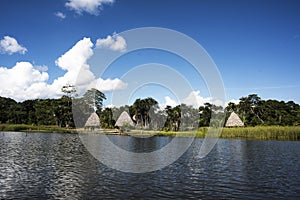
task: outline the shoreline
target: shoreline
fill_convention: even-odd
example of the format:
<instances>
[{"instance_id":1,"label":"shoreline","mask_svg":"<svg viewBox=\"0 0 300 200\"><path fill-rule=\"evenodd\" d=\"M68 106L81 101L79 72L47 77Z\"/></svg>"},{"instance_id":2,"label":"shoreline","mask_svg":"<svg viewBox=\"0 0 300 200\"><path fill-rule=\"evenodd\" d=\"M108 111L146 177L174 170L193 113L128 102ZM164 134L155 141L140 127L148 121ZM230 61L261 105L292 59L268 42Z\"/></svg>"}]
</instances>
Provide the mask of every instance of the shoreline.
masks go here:
<instances>
[{"instance_id":1,"label":"shoreline","mask_svg":"<svg viewBox=\"0 0 300 200\"><path fill-rule=\"evenodd\" d=\"M182 131L178 132L170 131L167 132L163 131L136 130L132 130L128 132L121 132L117 129L99 129L92 131L90 130L70 128L64 128L56 126L40 126L20 124L0 124L0 132L23 132L34 133L38 132L45 133L68 133L75 134L84 133L88 134L92 133L97 134L114 135L127 136L148 137L152 136L165 137L186 137L205 138L208 131L208 127L201 127L196 131ZM267 140L290 141L300 141L300 126L258 126L254 127L247 127L223 128L221 134L219 138L226 139L233 139L256 140Z\"/></svg>"}]
</instances>

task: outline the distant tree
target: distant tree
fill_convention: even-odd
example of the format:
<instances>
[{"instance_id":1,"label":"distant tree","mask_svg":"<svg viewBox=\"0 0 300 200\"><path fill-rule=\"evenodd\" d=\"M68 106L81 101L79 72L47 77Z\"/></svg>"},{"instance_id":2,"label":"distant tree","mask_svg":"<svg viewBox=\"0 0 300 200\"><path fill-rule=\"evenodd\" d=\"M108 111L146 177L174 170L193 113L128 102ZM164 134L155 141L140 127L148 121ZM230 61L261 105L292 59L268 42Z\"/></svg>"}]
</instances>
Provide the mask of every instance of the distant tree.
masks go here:
<instances>
[{"instance_id":1,"label":"distant tree","mask_svg":"<svg viewBox=\"0 0 300 200\"><path fill-rule=\"evenodd\" d=\"M238 112L242 117L243 122L247 125L251 125L252 126L264 124L264 120L262 118L262 111L263 113L262 106L263 102L260 97L256 94L251 94L246 97L241 97L238 106Z\"/></svg>"},{"instance_id":2,"label":"distant tree","mask_svg":"<svg viewBox=\"0 0 300 200\"><path fill-rule=\"evenodd\" d=\"M64 95L61 98L54 101L54 105L53 110L54 108L54 113L56 120L56 124L61 127L73 127L75 126L73 118L72 107L72 101L70 97Z\"/></svg>"},{"instance_id":3,"label":"distant tree","mask_svg":"<svg viewBox=\"0 0 300 200\"><path fill-rule=\"evenodd\" d=\"M22 111L24 112L23 121L22 123L27 124L37 124L37 121L35 113L35 105L37 101L38 100L25 100L25 101L21 103Z\"/></svg>"},{"instance_id":4,"label":"distant tree","mask_svg":"<svg viewBox=\"0 0 300 200\"><path fill-rule=\"evenodd\" d=\"M173 109L170 105L166 106L165 110L167 114L167 118L165 123L164 130L169 131L179 131L181 123L181 107L180 105L176 106Z\"/></svg>"},{"instance_id":5,"label":"distant tree","mask_svg":"<svg viewBox=\"0 0 300 200\"><path fill-rule=\"evenodd\" d=\"M91 107L85 102L83 98L74 98L72 102L72 106L73 120L75 124L74 125L78 128L83 128L88 118L93 110L91 112Z\"/></svg>"},{"instance_id":6,"label":"distant tree","mask_svg":"<svg viewBox=\"0 0 300 200\"><path fill-rule=\"evenodd\" d=\"M198 109L191 107L193 106L188 106L185 104L181 104L180 109L181 107L181 128L184 130L192 130L198 128L199 124L199 113Z\"/></svg>"},{"instance_id":7,"label":"distant tree","mask_svg":"<svg viewBox=\"0 0 300 200\"><path fill-rule=\"evenodd\" d=\"M237 112L237 105L235 103L231 102L230 101L225 109L227 112Z\"/></svg>"},{"instance_id":8,"label":"distant tree","mask_svg":"<svg viewBox=\"0 0 300 200\"><path fill-rule=\"evenodd\" d=\"M80 98L74 98L76 90L72 85L67 85L61 89L65 91L65 95L58 99L43 99L27 100L23 102L17 102L11 98L0 97L0 123L30 124L67 126L71 127L75 126L74 121L77 127L83 127L87 119L95 108L102 121L101 126L110 128L114 126L115 121L124 110L128 112L131 118L142 128L153 128L157 130L162 127L166 130L178 131L181 127L181 130L187 130L194 127L214 125L218 126L222 123L225 115L222 107L207 103L202 106L200 106L198 110L184 104L174 107L168 106L163 110L159 110L157 101L152 98L141 99L137 99L132 106L123 106L119 108L107 108L102 111L103 102L106 98L104 94L95 88L89 90ZM267 125L278 125L283 126L300 125L300 105L292 101L287 102L275 100L262 100L257 94L251 94L246 97L241 97L238 104L229 103L225 110L229 112L233 111L240 115L246 126Z\"/></svg>"},{"instance_id":9,"label":"distant tree","mask_svg":"<svg viewBox=\"0 0 300 200\"><path fill-rule=\"evenodd\" d=\"M204 106L200 106L199 109L200 118L199 121L199 127L208 126L210 125L210 122L212 110L212 104L208 103L204 103Z\"/></svg>"},{"instance_id":10,"label":"distant tree","mask_svg":"<svg viewBox=\"0 0 300 200\"><path fill-rule=\"evenodd\" d=\"M151 124L151 119L150 115L154 113L154 112L158 107L158 102L152 98L150 96L149 98L143 99L137 99L133 104L130 109L131 115L135 116L133 117L137 124L139 126L142 128L149 128L150 122Z\"/></svg>"},{"instance_id":11,"label":"distant tree","mask_svg":"<svg viewBox=\"0 0 300 200\"><path fill-rule=\"evenodd\" d=\"M105 100L106 99L105 94L98 90L94 88L93 88L89 90L83 95L83 99L86 104L93 110L101 112L101 111L103 104L103 100Z\"/></svg>"},{"instance_id":12,"label":"distant tree","mask_svg":"<svg viewBox=\"0 0 300 200\"><path fill-rule=\"evenodd\" d=\"M101 111L100 117L101 127L104 128L114 128L114 126L116 122L113 116L113 112L111 108L105 108L105 109Z\"/></svg>"},{"instance_id":13,"label":"distant tree","mask_svg":"<svg viewBox=\"0 0 300 200\"><path fill-rule=\"evenodd\" d=\"M15 110L17 103L16 101L10 98L2 97L0 97L0 122L3 123L13 123L15 120L15 116L11 114Z\"/></svg>"},{"instance_id":14,"label":"distant tree","mask_svg":"<svg viewBox=\"0 0 300 200\"><path fill-rule=\"evenodd\" d=\"M35 104L34 106L37 125L56 125L57 123L57 122L54 110L55 104L53 99L38 99Z\"/></svg>"}]
</instances>

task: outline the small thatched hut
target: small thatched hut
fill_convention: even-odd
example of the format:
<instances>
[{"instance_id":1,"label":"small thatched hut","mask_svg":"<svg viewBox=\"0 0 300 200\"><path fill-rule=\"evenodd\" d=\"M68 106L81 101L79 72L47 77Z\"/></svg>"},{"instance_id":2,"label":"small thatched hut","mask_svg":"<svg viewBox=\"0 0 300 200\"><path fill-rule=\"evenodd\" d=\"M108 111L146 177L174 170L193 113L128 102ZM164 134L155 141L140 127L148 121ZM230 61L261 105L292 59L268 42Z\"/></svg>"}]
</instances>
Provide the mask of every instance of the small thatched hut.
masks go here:
<instances>
[{"instance_id":1,"label":"small thatched hut","mask_svg":"<svg viewBox=\"0 0 300 200\"><path fill-rule=\"evenodd\" d=\"M117 120L115 124L115 126L121 127L124 126L134 126L134 123L127 112L125 111L123 111Z\"/></svg>"},{"instance_id":2,"label":"small thatched hut","mask_svg":"<svg viewBox=\"0 0 300 200\"><path fill-rule=\"evenodd\" d=\"M237 114L234 112L232 112L229 117L225 125L227 127L243 127L244 125L244 124Z\"/></svg>"},{"instance_id":3,"label":"small thatched hut","mask_svg":"<svg viewBox=\"0 0 300 200\"><path fill-rule=\"evenodd\" d=\"M93 112L88 119L85 124L85 128L96 129L94 128L99 128L100 126L100 120L98 116L95 112Z\"/></svg>"}]
</instances>

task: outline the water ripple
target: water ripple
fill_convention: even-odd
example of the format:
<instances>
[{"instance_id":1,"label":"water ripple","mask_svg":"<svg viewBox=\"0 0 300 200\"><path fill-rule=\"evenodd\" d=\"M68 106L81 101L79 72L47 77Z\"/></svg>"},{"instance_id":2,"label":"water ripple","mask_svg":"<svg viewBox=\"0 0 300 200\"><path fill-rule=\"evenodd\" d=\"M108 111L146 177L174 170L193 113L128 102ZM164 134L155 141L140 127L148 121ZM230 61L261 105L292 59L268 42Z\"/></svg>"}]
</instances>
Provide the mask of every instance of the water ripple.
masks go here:
<instances>
[{"instance_id":1,"label":"water ripple","mask_svg":"<svg viewBox=\"0 0 300 200\"><path fill-rule=\"evenodd\" d=\"M113 198L122 199L168 199L172 198L181 199L227 199L238 198L242 199L275 198L300 198L300 180L299 176L300 166L300 142L259 141L220 140L210 154L205 159L198 159L196 155L203 140L197 139L188 151L179 159L171 165L158 171L141 174L135 174L125 173L110 169L97 161L87 152L76 134L18 133L2 133L0 137L0 199L109 199ZM138 140L133 141L129 137L112 136L115 143L132 145L126 148L139 152L152 150L154 146L159 148L171 140L167 138L156 138L151 140L145 145L138 144Z\"/></svg>"}]
</instances>

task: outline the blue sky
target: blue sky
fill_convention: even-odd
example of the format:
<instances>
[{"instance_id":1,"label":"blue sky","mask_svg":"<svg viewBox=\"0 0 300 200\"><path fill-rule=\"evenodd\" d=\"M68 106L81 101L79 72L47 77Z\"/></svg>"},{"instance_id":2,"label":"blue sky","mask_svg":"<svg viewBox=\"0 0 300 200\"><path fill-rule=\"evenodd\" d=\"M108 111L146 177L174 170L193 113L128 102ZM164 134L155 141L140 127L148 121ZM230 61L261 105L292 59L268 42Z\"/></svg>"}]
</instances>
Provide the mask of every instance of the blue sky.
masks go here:
<instances>
[{"instance_id":1,"label":"blue sky","mask_svg":"<svg viewBox=\"0 0 300 200\"><path fill-rule=\"evenodd\" d=\"M40 0L1 0L0 5L0 40L5 41L14 38L19 46L9 52L4 45L0 52L0 96L7 96L20 101L30 98L40 98L57 97L61 95L59 88L64 81L72 83L69 77L77 71L69 68L69 60L78 57L79 53L85 54L78 63L71 63L79 68L87 64L92 55L98 39L105 39L109 36L120 33L126 30L143 27L161 27L176 30L192 38L202 45L217 65L224 83L227 100L236 99L254 92L264 99L292 100L300 104L300 83L299 79L300 65L300 1L227 1L189 0L185 1L135 0L89 0L90 6L85 5L82 0ZM116 62L109 71L100 78L103 84L113 84L120 81L121 71L125 71L139 64L154 62L166 64L183 73L189 78L194 89L203 101L210 98L202 80L194 81L195 76L188 63L165 52L151 51L146 51L138 53L132 53ZM162 93L158 97L160 102L164 101ZM107 95L110 96L109 91L111 86L107 86ZM126 88L125 82L119 89ZM75 45L79 49L85 49L85 51L76 50ZM66 55L74 47L73 53ZM171 96L167 92L165 96Z\"/></svg>"}]
</instances>

